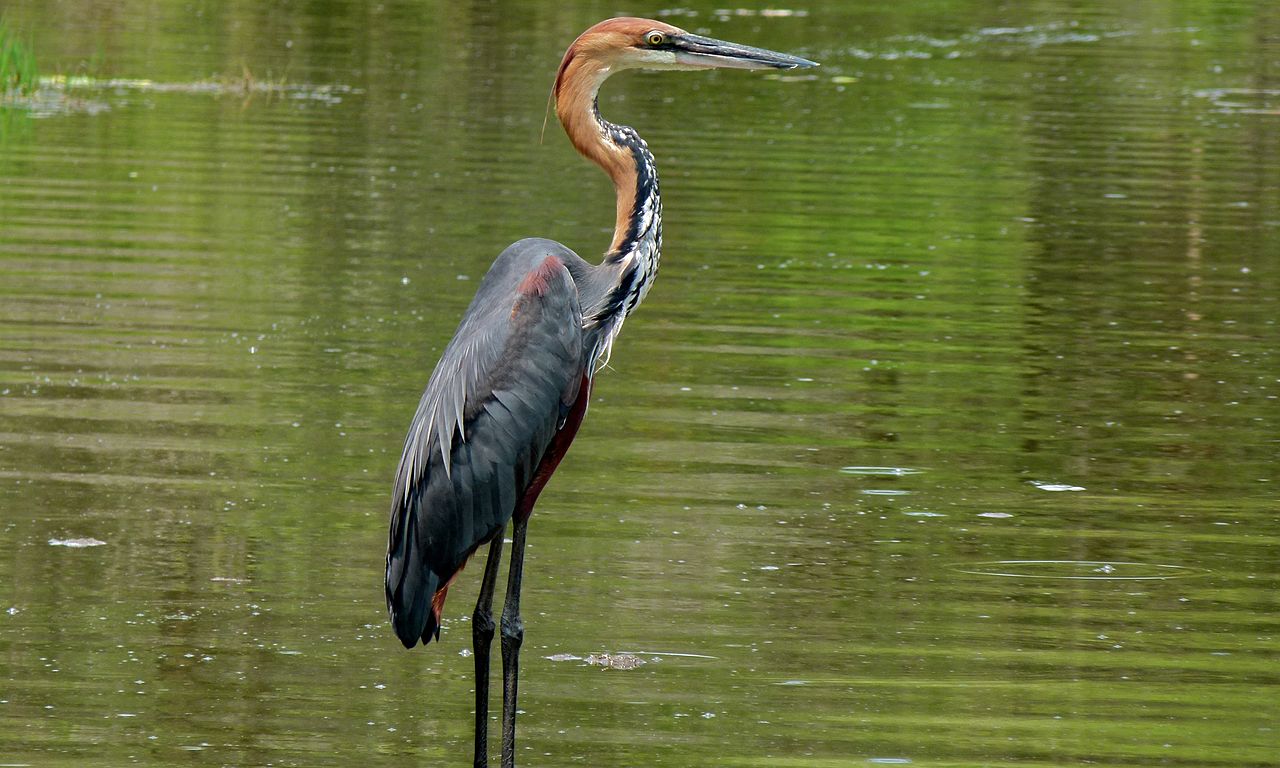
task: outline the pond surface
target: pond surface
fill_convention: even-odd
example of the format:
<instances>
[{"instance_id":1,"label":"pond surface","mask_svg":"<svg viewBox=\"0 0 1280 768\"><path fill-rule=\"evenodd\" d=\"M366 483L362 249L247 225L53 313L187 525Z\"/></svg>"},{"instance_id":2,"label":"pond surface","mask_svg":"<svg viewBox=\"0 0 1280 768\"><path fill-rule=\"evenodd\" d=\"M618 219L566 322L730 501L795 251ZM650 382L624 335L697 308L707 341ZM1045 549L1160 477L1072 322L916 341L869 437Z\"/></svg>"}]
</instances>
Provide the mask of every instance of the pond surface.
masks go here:
<instances>
[{"instance_id":1,"label":"pond surface","mask_svg":"<svg viewBox=\"0 0 1280 768\"><path fill-rule=\"evenodd\" d=\"M522 764L608 766L1275 766L1280 750L1280 16L1266 2L827 2L776 13L692 3L663 17L691 30L813 57L824 67L796 78L738 72L627 74L608 84L600 108L648 138L664 181L667 244L661 277L620 338L574 449L541 499L528 544L519 754ZM452 591L440 644L406 653L387 626L381 589L387 505L403 434L431 368L492 257L520 236L554 236L589 257L607 246L614 208L608 179L576 156L554 123L538 144L548 89L564 46L591 22L628 8L589 3L173 3L6 0L6 23L31 44L46 80L38 94L0 106L0 763L7 765L381 766L470 764L470 615L480 563Z\"/></svg>"}]
</instances>

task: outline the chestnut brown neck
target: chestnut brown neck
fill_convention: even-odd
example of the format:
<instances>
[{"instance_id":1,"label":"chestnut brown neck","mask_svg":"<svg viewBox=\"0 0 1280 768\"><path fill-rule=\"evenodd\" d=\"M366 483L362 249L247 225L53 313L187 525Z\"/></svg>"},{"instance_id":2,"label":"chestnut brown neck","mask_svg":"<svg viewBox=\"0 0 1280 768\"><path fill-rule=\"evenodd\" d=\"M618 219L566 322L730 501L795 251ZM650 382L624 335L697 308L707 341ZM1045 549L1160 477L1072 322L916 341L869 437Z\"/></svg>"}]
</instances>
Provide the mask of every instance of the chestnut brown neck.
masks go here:
<instances>
[{"instance_id":1,"label":"chestnut brown neck","mask_svg":"<svg viewBox=\"0 0 1280 768\"><path fill-rule=\"evenodd\" d=\"M609 60L580 53L571 48L566 55L557 77L555 95L556 113L574 147L584 156L599 166L613 181L616 197L615 231L609 249L610 256L621 255L627 249L629 237L634 238L638 216L647 208L644 197L657 194L656 174L652 156L643 140L629 127L615 125L603 119L598 112L597 96L600 85L614 71Z\"/></svg>"},{"instance_id":2,"label":"chestnut brown neck","mask_svg":"<svg viewBox=\"0 0 1280 768\"><path fill-rule=\"evenodd\" d=\"M556 112L571 142L579 152L602 168L614 182L616 196L615 230L609 249L600 268L607 272L607 289L583 309L588 322L603 331L600 350L592 358L607 359L610 347L627 315L642 301L656 277L661 254L662 236L662 208L654 159L646 144L632 128L613 124L600 116L597 101L598 88L613 71L609 58L581 52L575 44L566 54L557 77L555 92Z\"/></svg>"}]
</instances>

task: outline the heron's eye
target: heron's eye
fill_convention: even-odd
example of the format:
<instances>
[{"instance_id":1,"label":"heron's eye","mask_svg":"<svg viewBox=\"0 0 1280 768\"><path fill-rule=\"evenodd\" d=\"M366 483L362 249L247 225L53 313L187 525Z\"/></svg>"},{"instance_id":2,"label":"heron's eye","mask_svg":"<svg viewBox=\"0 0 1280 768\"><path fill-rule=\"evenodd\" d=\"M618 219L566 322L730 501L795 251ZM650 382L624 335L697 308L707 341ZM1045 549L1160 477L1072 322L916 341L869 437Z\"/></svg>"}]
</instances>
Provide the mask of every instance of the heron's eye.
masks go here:
<instances>
[{"instance_id":1,"label":"heron's eye","mask_svg":"<svg viewBox=\"0 0 1280 768\"><path fill-rule=\"evenodd\" d=\"M666 36L662 31L654 30L646 34L645 39L646 43L651 46L658 46L662 44L666 41Z\"/></svg>"}]
</instances>

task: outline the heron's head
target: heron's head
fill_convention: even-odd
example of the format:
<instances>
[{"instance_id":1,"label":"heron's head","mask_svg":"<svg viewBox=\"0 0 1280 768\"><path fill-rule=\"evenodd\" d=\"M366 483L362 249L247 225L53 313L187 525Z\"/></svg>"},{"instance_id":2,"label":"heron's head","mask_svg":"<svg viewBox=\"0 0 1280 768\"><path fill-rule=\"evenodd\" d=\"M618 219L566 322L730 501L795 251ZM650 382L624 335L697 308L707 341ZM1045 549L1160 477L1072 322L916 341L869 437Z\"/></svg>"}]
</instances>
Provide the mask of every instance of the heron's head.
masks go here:
<instances>
[{"instance_id":1,"label":"heron's head","mask_svg":"<svg viewBox=\"0 0 1280 768\"><path fill-rule=\"evenodd\" d=\"M664 22L640 18L624 17L602 21L582 33L566 51L557 75L555 94L559 101L562 91L585 90L594 93L605 78L617 71L634 68L688 70L722 68L749 69L790 69L814 67L816 63L796 56L696 35Z\"/></svg>"}]
</instances>

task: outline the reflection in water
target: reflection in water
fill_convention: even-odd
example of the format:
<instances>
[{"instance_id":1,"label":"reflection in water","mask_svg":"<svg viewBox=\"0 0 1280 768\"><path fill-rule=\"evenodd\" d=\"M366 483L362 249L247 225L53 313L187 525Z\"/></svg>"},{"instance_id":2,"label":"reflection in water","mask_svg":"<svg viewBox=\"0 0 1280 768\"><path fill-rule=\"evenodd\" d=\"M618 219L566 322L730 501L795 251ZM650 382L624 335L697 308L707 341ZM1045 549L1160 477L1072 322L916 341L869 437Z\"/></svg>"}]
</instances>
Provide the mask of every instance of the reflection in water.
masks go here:
<instances>
[{"instance_id":1,"label":"reflection in water","mask_svg":"<svg viewBox=\"0 0 1280 768\"><path fill-rule=\"evenodd\" d=\"M522 691L522 762L547 765L842 765L891 760L920 763L1264 765L1274 761L1275 547L1277 228L1276 15L1252 4L1040 4L1028 10L950 1L922 6L816 3L780 18L685 9L675 23L724 37L762 41L824 61L820 77L763 90L731 73L699 79L630 75L604 96L603 113L636 126L662 160L668 243L662 278L629 328L595 394L608 419L590 420L540 506L529 540L529 681ZM613 196L557 136L537 144L546 90L567 37L597 18L599 8L393 2L368 9L239 4L207 9L17 0L4 9L52 73L159 83L227 82L243 75L340 94L340 100L113 88L80 95L107 108L38 116L0 107L0 585L0 646L10 683L0 698L2 762L149 764L462 764L469 749L469 619L458 607L433 654L401 654L386 626L379 592L387 484L420 383L498 249L521 236L554 234L583 254L604 249ZM628 654L650 662L622 672L548 657ZM1119 580L1134 564L1157 576L1174 564L1196 577ZM1020 578L958 573L978 563ZM1061 562L1010 572L1008 561Z\"/></svg>"}]
</instances>

